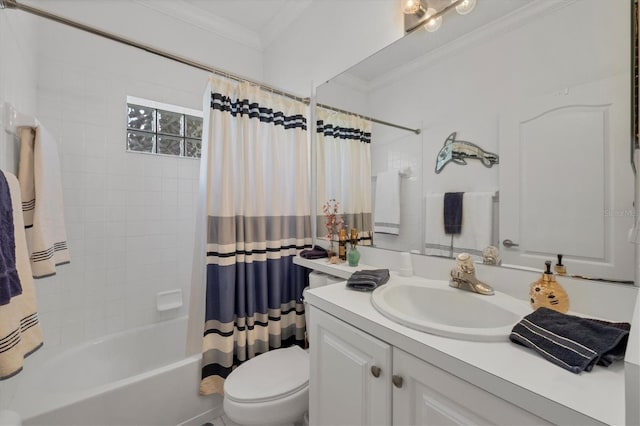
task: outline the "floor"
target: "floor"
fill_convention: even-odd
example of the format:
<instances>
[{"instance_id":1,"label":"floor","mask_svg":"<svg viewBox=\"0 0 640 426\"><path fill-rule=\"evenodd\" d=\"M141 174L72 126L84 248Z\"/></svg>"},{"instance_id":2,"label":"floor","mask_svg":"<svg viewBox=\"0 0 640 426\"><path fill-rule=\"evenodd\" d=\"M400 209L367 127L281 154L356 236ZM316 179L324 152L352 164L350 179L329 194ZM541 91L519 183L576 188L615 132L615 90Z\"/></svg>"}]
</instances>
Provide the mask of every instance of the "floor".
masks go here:
<instances>
[{"instance_id":1,"label":"floor","mask_svg":"<svg viewBox=\"0 0 640 426\"><path fill-rule=\"evenodd\" d=\"M200 426L241 426L229 419L226 415L221 416L203 424L203 425Z\"/></svg>"},{"instance_id":2,"label":"floor","mask_svg":"<svg viewBox=\"0 0 640 426\"><path fill-rule=\"evenodd\" d=\"M223 415L210 421L202 425L203 426L241 426L229 419L226 415Z\"/></svg>"}]
</instances>

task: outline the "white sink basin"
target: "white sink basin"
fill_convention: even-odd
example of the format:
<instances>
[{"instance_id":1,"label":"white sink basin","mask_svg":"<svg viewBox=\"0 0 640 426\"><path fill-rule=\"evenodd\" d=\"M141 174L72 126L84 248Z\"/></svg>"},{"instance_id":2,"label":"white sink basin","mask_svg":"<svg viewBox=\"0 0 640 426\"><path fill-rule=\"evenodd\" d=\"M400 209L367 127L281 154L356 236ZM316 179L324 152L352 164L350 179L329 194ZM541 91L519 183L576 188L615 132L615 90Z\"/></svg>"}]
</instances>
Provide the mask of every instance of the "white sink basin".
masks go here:
<instances>
[{"instance_id":1,"label":"white sink basin","mask_svg":"<svg viewBox=\"0 0 640 426\"><path fill-rule=\"evenodd\" d=\"M372 295L372 304L382 314L393 321L418 330L437 335L453 338L478 341L497 341L506 340L514 325L532 311L527 303L500 292L488 296L449 287L447 281L425 280L401 283L390 283L375 290Z\"/></svg>"}]
</instances>

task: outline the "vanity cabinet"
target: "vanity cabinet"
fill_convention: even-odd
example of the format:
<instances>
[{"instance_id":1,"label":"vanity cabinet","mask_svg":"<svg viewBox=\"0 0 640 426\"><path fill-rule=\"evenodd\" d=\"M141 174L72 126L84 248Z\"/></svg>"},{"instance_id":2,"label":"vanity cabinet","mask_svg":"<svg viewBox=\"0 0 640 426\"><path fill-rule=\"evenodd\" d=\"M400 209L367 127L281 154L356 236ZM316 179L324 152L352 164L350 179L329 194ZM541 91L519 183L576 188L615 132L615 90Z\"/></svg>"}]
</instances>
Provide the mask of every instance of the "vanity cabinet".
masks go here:
<instances>
[{"instance_id":1,"label":"vanity cabinet","mask_svg":"<svg viewBox=\"0 0 640 426\"><path fill-rule=\"evenodd\" d=\"M310 388L310 425L470 425L503 424L534 425L549 424L544 420L431 364L362 331L312 306L307 306L310 311L310 339L311 361Z\"/></svg>"},{"instance_id":2,"label":"vanity cabinet","mask_svg":"<svg viewBox=\"0 0 640 426\"><path fill-rule=\"evenodd\" d=\"M309 416L311 425L391 425L391 365L392 349L390 345L359 330L338 319L308 305L310 312L309 338L311 355Z\"/></svg>"},{"instance_id":3,"label":"vanity cabinet","mask_svg":"<svg viewBox=\"0 0 640 426\"><path fill-rule=\"evenodd\" d=\"M393 424L398 425L541 425L550 423L447 372L401 350L393 348Z\"/></svg>"}]
</instances>

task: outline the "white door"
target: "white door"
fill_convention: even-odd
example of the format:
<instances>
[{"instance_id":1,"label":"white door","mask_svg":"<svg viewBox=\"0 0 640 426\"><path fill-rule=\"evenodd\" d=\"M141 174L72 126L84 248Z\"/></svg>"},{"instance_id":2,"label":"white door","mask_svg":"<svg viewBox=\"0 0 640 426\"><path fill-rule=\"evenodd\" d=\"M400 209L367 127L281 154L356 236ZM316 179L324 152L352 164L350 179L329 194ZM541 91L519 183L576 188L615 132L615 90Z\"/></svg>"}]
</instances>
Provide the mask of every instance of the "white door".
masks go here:
<instances>
[{"instance_id":1,"label":"white door","mask_svg":"<svg viewBox=\"0 0 640 426\"><path fill-rule=\"evenodd\" d=\"M389 425L391 421L391 347L387 344L317 309L310 306L310 353L311 359L309 417L310 425Z\"/></svg>"},{"instance_id":2,"label":"white door","mask_svg":"<svg viewBox=\"0 0 640 426\"><path fill-rule=\"evenodd\" d=\"M518 407L401 350L394 348L393 355L394 360L393 425L480 425L497 424L504 425L542 425L550 423Z\"/></svg>"},{"instance_id":3,"label":"white door","mask_svg":"<svg viewBox=\"0 0 640 426\"><path fill-rule=\"evenodd\" d=\"M544 269L544 260L555 260L557 254L563 254L568 273L604 278L632 280L634 276L634 248L628 241L628 233L633 225L634 178L630 164L630 89L627 73L617 77L575 87L559 93L527 101L500 115L500 151L500 247L503 263ZM509 247L508 240L518 245Z\"/></svg>"}]
</instances>

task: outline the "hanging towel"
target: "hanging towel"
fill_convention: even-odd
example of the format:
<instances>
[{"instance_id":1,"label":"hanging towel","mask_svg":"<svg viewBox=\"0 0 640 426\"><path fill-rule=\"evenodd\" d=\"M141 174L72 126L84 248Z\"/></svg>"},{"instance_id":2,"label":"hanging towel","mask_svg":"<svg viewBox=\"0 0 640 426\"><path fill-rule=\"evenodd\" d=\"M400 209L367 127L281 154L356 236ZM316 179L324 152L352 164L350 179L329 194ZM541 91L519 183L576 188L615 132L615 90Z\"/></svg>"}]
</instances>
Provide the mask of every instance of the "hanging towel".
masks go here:
<instances>
[{"instance_id":1,"label":"hanging towel","mask_svg":"<svg viewBox=\"0 0 640 426\"><path fill-rule=\"evenodd\" d=\"M425 224L425 254L439 256L449 256L452 236L445 234L443 209L444 210L444 193L431 193L426 195Z\"/></svg>"},{"instance_id":2,"label":"hanging towel","mask_svg":"<svg viewBox=\"0 0 640 426\"><path fill-rule=\"evenodd\" d=\"M576 374L585 371L591 371L595 364L608 366L614 361L623 359L631 325L627 323L616 323L564 314L551 309L542 307L524 317L519 323L514 326L510 335L510 340L534 350L551 362Z\"/></svg>"},{"instance_id":3,"label":"hanging towel","mask_svg":"<svg viewBox=\"0 0 640 426\"><path fill-rule=\"evenodd\" d=\"M463 192L447 192L444 196L444 207L443 209L445 234L460 234L462 229L463 219Z\"/></svg>"},{"instance_id":4,"label":"hanging towel","mask_svg":"<svg viewBox=\"0 0 640 426\"><path fill-rule=\"evenodd\" d=\"M464 252L468 253L476 260L482 260L482 252L487 246L492 245L493 223L493 197L496 192L465 192L463 198L463 221L464 225L460 234L454 236L454 253L456 254Z\"/></svg>"},{"instance_id":5,"label":"hanging towel","mask_svg":"<svg viewBox=\"0 0 640 426\"><path fill-rule=\"evenodd\" d=\"M35 138L32 129L23 128L21 132L21 144L19 168L19 179L23 202L22 206L33 275L36 278L56 274L56 266L70 262L64 219L64 211L58 154L55 140L43 126L39 125L35 130Z\"/></svg>"},{"instance_id":6,"label":"hanging towel","mask_svg":"<svg viewBox=\"0 0 640 426\"><path fill-rule=\"evenodd\" d=\"M425 221L425 255L450 256L451 252L452 236L453 238L453 256L464 252L470 254L474 260L481 260L483 250L492 243L493 223L493 197L496 192L465 192L463 196L462 228L460 234L452 235L445 234L444 219L444 200L445 194L441 193L426 194Z\"/></svg>"},{"instance_id":7,"label":"hanging towel","mask_svg":"<svg viewBox=\"0 0 640 426\"><path fill-rule=\"evenodd\" d=\"M388 269L376 269L374 270L363 270L354 272L347 281L346 286L351 289L361 291L372 291L389 281L390 274Z\"/></svg>"},{"instance_id":8,"label":"hanging towel","mask_svg":"<svg viewBox=\"0 0 640 426\"><path fill-rule=\"evenodd\" d=\"M24 229L24 221L21 206L20 186L15 176L5 171L4 175L9 186L13 211L16 268L22 288L22 293L11 298L10 303L0 306L0 380L9 378L21 371L25 358L43 345L42 333L38 318L36 296Z\"/></svg>"},{"instance_id":9,"label":"hanging towel","mask_svg":"<svg viewBox=\"0 0 640 426\"><path fill-rule=\"evenodd\" d=\"M22 289L16 267L15 250L15 244L13 214L11 195L8 183L3 172L0 170L0 234L2 237L0 239L0 305L5 305L9 303L12 297L16 296L22 293ZM20 205L17 210L20 212Z\"/></svg>"},{"instance_id":10,"label":"hanging towel","mask_svg":"<svg viewBox=\"0 0 640 426\"><path fill-rule=\"evenodd\" d=\"M398 235L400 230L400 177L398 171L388 171L379 173L376 179L375 213L374 232L387 234Z\"/></svg>"}]
</instances>

